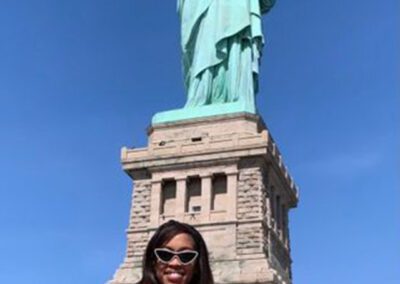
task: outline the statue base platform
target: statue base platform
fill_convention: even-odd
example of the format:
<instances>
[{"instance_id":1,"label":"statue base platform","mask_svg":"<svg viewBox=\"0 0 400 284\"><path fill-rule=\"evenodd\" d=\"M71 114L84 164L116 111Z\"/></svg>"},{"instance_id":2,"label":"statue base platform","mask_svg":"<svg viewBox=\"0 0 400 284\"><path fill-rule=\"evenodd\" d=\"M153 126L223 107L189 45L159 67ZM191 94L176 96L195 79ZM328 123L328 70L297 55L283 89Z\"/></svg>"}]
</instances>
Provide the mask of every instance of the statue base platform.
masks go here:
<instances>
[{"instance_id":1,"label":"statue base platform","mask_svg":"<svg viewBox=\"0 0 400 284\"><path fill-rule=\"evenodd\" d=\"M155 114L152 119L152 125L171 122L186 120L195 119L205 117L215 116L222 115L227 115L235 113L243 113L256 114L256 110L255 107L249 106L242 102L235 102L231 103L227 103L215 104L198 107L190 107L179 109L161 112Z\"/></svg>"}]
</instances>

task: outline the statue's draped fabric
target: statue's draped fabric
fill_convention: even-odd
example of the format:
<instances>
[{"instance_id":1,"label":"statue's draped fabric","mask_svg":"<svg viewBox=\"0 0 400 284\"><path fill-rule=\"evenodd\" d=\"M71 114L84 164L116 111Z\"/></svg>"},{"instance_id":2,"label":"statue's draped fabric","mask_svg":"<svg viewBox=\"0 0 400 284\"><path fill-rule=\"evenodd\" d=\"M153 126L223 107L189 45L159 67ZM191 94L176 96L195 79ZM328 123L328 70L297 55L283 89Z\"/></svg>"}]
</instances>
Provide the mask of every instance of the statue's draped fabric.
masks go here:
<instances>
[{"instance_id":1,"label":"statue's draped fabric","mask_svg":"<svg viewBox=\"0 0 400 284\"><path fill-rule=\"evenodd\" d=\"M264 41L262 30L262 14L268 12L276 0L178 0L178 9L181 19L181 41L183 53L183 62L185 83L188 97L185 107L194 107L212 104L235 102L240 101L255 109L254 98L258 88L258 74L259 62Z\"/></svg>"}]
</instances>

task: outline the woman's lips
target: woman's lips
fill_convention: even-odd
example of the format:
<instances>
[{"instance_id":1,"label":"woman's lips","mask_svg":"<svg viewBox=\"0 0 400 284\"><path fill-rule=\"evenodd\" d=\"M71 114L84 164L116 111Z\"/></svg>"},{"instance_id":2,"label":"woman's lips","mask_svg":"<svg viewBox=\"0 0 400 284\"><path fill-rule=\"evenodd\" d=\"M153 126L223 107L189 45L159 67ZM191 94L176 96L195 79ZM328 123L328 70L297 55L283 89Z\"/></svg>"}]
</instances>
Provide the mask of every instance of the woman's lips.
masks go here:
<instances>
[{"instance_id":1,"label":"woman's lips","mask_svg":"<svg viewBox=\"0 0 400 284\"><path fill-rule=\"evenodd\" d=\"M180 283L183 279L183 273L175 271L170 271L172 272L167 272L166 274L168 281L175 283Z\"/></svg>"}]
</instances>

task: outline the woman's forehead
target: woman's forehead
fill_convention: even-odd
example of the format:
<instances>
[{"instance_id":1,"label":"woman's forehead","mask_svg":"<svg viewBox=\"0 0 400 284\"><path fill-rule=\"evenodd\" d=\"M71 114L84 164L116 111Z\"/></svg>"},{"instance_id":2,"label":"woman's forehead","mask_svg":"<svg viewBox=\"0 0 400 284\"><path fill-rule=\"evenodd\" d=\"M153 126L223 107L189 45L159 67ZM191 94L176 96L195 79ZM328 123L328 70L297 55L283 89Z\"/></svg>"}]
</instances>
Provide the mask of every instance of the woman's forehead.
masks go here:
<instances>
[{"instance_id":1,"label":"woman's forehead","mask_svg":"<svg viewBox=\"0 0 400 284\"><path fill-rule=\"evenodd\" d=\"M172 250L179 251L187 249L194 249L195 247L195 243L193 239L189 234L185 233L179 233L163 244L163 246Z\"/></svg>"}]
</instances>

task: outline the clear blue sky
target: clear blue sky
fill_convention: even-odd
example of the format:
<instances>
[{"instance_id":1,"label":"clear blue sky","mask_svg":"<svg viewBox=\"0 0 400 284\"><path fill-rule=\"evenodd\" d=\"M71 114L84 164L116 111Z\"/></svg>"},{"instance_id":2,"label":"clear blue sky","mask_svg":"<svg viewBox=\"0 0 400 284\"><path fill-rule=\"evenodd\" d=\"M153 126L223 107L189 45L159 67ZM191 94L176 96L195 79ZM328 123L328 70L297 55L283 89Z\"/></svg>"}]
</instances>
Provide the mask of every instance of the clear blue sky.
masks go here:
<instances>
[{"instance_id":1,"label":"clear blue sky","mask_svg":"<svg viewBox=\"0 0 400 284\"><path fill-rule=\"evenodd\" d=\"M181 73L179 43L179 28L175 0L57 0L0 0L0 283L24 284L88 284L103 283L110 278L123 259L131 193L130 179L120 170L119 151L122 146L142 146L146 144L145 130L155 112L181 107L185 101ZM275 9L265 18L264 25L268 44L264 50L258 106L285 158L287 165L302 191L299 207L291 213L291 229L294 284L395 284L400 283L400 268L399 109L400 105L399 64L399 4L397 0L278 1Z\"/></svg>"}]
</instances>

